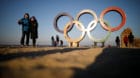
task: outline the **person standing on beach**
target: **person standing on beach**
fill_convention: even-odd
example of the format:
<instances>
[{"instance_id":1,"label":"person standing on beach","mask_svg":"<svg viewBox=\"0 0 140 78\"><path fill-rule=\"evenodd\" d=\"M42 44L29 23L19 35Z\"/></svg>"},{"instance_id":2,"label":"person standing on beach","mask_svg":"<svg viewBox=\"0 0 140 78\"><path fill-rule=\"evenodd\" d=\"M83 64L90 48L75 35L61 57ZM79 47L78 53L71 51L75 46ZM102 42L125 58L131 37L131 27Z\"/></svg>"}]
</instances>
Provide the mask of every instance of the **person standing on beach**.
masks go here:
<instances>
[{"instance_id":1,"label":"person standing on beach","mask_svg":"<svg viewBox=\"0 0 140 78\"><path fill-rule=\"evenodd\" d=\"M131 32L128 37L129 43L129 47L133 47L134 45L134 35L131 33L133 32Z\"/></svg>"},{"instance_id":2,"label":"person standing on beach","mask_svg":"<svg viewBox=\"0 0 140 78\"><path fill-rule=\"evenodd\" d=\"M120 41L119 36L117 36L115 41L118 48L120 47Z\"/></svg>"},{"instance_id":3,"label":"person standing on beach","mask_svg":"<svg viewBox=\"0 0 140 78\"><path fill-rule=\"evenodd\" d=\"M52 43L53 48L55 45L56 47L54 36L51 37Z\"/></svg>"},{"instance_id":4,"label":"person standing on beach","mask_svg":"<svg viewBox=\"0 0 140 78\"><path fill-rule=\"evenodd\" d=\"M23 18L19 20L18 19L18 24L21 25L22 25L22 35L20 43L21 43L21 46L24 46L24 41L26 35L26 45L29 46L29 38L30 34L29 36L30 32L29 25L30 27L29 14L27 13L25 13Z\"/></svg>"},{"instance_id":5,"label":"person standing on beach","mask_svg":"<svg viewBox=\"0 0 140 78\"><path fill-rule=\"evenodd\" d=\"M60 46L63 47L63 40L60 40Z\"/></svg>"},{"instance_id":6,"label":"person standing on beach","mask_svg":"<svg viewBox=\"0 0 140 78\"><path fill-rule=\"evenodd\" d=\"M60 42L59 38L58 34L57 36L56 34L56 46L59 45L59 40Z\"/></svg>"},{"instance_id":7,"label":"person standing on beach","mask_svg":"<svg viewBox=\"0 0 140 78\"><path fill-rule=\"evenodd\" d=\"M32 16L30 19L30 25L31 35L32 43L34 44L32 44L35 48L36 44L36 40L38 37L38 23L35 17L36 16Z\"/></svg>"},{"instance_id":8,"label":"person standing on beach","mask_svg":"<svg viewBox=\"0 0 140 78\"><path fill-rule=\"evenodd\" d=\"M126 34L123 39L125 46L128 47L128 38Z\"/></svg>"}]
</instances>

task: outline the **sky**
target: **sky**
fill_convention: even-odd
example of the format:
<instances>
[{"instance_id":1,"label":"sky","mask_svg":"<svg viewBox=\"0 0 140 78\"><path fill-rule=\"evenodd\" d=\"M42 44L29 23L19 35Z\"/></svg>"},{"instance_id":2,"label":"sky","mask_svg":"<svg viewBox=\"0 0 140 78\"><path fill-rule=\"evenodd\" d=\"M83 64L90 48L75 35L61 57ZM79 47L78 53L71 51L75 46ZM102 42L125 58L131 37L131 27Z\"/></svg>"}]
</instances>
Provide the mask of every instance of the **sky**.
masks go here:
<instances>
[{"instance_id":1,"label":"sky","mask_svg":"<svg viewBox=\"0 0 140 78\"><path fill-rule=\"evenodd\" d=\"M59 35L60 39L63 40L65 45L67 45L68 44L63 35L55 30L53 25L54 19L57 14L62 12L66 12L70 14L73 18L76 18L77 13L78 13L82 10L86 9L90 9L96 12L98 19L102 11L108 7L112 6L116 6L119 7L125 11L127 17L126 24L119 30L111 33L111 35L105 44L108 45L115 45L115 40L116 36L120 36L121 32L128 27L131 28L135 37L139 37L140 39L140 20L139 22L140 14L140 9L139 11L140 5L139 6L140 1L138 0L0 0L0 44L20 44L21 34L21 26L17 24L17 21L22 18L23 18L24 13L29 13L31 17L32 16L35 16L37 19L39 24L38 33L39 37L37 40L37 44L40 45L51 45L51 36L54 36ZM110 25L114 27L120 24L121 20L121 16L116 12L111 12L113 11L109 12L104 16L104 19L108 21ZM101 26L100 23L98 23L96 29L95 29L91 32L92 36L97 38L99 39L103 37L107 34L107 30L106 32ZM95 18L92 16L88 14L85 14L80 17L79 21L81 21L84 26L87 27L88 23ZM74 26L72 30L69 32L69 36L72 38L77 38L81 35L81 31L80 31ZM58 22L59 28L62 29L64 28L66 23L70 21L68 17L64 16L65 17L60 18ZM93 45L93 41L90 40L86 34L85 38L80 42L80 45ZM30 40L30 44L32 44L31 38Z\"/></svg>"}]
</instances>

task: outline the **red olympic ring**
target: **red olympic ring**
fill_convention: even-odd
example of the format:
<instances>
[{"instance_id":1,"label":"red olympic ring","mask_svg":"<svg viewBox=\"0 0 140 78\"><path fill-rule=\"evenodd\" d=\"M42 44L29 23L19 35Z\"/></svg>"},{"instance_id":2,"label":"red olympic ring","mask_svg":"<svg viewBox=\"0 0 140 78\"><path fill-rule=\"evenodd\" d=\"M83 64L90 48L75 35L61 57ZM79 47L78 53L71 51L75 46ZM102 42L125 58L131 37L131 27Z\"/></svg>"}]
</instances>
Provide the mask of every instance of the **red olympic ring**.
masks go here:
<instances>
[{"instance_id":1,"label":"red olympic ring","mask_svg":"<svg viewBox=\"0 0 140 78\"><path fill-rule=\"evenodd\" d=\"M121 28L125 25L126 21L126 15L124 11L120 8L114 6L110 6L112 7L109 7L102 11L101 15L100 16L100 21L101 25L105 30L109 31L111 29L112 32L115 31L119 30ZM117 26L113 27L109 27L104 24L104 21L101 20L105 20L103 18L106 13L110 12L111 11L115 11L119 13L122 17L122 22Z\"/></svg>"}]
</instances>

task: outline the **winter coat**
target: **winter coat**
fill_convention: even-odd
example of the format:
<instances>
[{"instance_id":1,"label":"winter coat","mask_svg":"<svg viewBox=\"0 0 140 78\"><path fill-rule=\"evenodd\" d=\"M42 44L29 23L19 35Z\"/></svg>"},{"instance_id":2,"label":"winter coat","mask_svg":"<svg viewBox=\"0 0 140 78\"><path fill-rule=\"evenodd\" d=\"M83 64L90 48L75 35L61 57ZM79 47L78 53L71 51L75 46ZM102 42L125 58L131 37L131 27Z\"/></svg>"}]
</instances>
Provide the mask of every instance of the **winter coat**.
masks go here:
<instances>
[{"instance_id":1,"label":"winter coat","mask_svg":"<svg viewBox=\"0 0 140 78\"><path fill-rule=\"evenodd\" d=\"M29 32L30 30L30 23L29 19L23 18L17 22L22 25L22 31L24 31Z\"/></svg>"},{"instance_id":2,"label":"winter coat","mask_svg":"<svg viewBox=\"0 0 140 78\"><path fill-rule=\"evenodd\" d=\"M32 22L31 20L30 25L31 36L32 40L34 37L35 39L38 38L38 23L35 21Z\"/></svg>"}]
</instances>

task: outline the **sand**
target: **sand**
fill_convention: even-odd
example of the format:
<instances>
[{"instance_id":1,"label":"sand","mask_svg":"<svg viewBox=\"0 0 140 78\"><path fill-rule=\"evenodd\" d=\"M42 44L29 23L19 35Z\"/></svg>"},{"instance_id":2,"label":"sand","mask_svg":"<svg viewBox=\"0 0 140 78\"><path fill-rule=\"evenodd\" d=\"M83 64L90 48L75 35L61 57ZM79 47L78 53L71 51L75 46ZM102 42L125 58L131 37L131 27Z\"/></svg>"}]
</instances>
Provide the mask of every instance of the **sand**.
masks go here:
<instances>
[{"instance_id":1,"label":"sand","mask_svg":"<svg viewBox=\"0 0 140 78\"><path fill-rule=\"evenodd\" d=\"M8 47L6 48L0 48L0 78L105 78L109 77L112 78L117 77L115 78L122 77L133 76L132 72L135 72L134 69L138 69L140 65L140 49L138 48L99 48L81 47L77 48L61 47L35 47L37 48L30 47L26 47L22 48L18 47ZM121 73L126 73L129 75L123 74Z\"/></svg>"}]
</instances>

